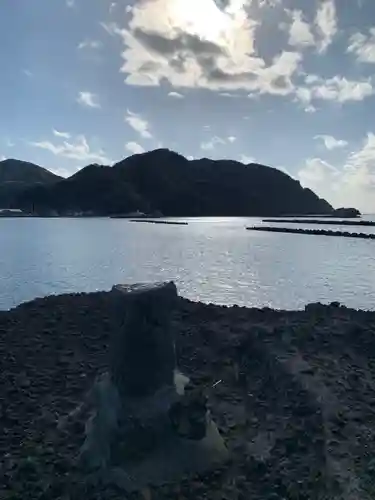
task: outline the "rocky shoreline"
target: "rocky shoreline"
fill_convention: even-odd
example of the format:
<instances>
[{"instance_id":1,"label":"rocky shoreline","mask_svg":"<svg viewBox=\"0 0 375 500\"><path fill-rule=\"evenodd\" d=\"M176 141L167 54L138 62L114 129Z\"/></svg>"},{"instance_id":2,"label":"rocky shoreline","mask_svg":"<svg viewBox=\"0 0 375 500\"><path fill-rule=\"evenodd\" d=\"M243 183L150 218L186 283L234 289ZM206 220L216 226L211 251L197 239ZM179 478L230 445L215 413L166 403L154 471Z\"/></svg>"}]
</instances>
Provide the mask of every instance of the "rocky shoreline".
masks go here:
<instances>
[{"instance_id":1,"label":"rocky shoreline","mask_svg":"<svg viewBox=\"0 0 375 500\"><path fill-rule=\"evenodd\" d=\"M179 367L193 379L208 388L212 413L232 455L224 467L179 483L143 490L125 498L188 500L200 498L237 500L258 499L374 499L375 405L375 313L348 309L336 303L329 306L311 304L302 311L289 311L208 305L181 299L173 317ZM75 457L82 442L82 421L60 431L56 421L78 404L98 373L106 369L109 333L114 326L110 292L64 295L37 299L0 314L0 497L10 499L124 499L124 493L85 481L76 465Z\"/></svg>"}]
</instances>

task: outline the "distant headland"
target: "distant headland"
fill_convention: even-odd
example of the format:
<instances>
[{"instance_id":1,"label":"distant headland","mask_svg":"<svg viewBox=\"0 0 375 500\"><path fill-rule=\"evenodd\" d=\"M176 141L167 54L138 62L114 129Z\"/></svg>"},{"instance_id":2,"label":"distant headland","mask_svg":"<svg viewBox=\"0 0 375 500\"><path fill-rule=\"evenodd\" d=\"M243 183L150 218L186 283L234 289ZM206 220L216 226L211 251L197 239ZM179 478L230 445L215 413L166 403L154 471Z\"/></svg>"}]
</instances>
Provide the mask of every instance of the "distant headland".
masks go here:
<instances>
[{"instance_id":1,"label":"distant headland","mask_svg":"<svg viewBox=\"0 0 375 500\"><path fill-rule=\"evenodd\" d=\"M159 149L128 157L112 166L93 164L83 168L66 180L35 164L13 159L0 161L0 210L0 216L124 216L128 214L141 213L147 216L243 216L285 217L291 214L300 216L355 217L361 214L358 210L351 208L334 209L327 201L317 196L312 190L302 187L299 182L278 169L255 163L245 164L230 160L212 160L206 158L191 160L169 149Z\"/></svg>"}]
</instances>

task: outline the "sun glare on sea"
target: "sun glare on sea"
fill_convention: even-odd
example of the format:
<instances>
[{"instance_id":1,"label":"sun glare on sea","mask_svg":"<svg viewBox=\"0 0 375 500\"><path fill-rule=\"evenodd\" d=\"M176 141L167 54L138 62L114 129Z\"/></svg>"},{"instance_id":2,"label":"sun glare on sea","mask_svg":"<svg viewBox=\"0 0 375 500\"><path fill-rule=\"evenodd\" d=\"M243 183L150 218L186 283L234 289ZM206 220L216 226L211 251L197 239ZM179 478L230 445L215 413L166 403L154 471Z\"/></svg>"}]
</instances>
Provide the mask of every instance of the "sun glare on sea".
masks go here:
<instances>
[{"instance_id":1,"label":"sun glare on sea","mask_svg":"<svg viewBox=\"0 0 375 500\"><path fill-rule=\"evenodd\" d=\"M188 32L193 33L204 39L215 42L233 26L234 18L238 12L242 10L245 0L232 0L225 9L219 8L220 0L205 0L174 0L171 3L171 9L170 13L177 26L185 28Z\"/></svg>"}]
</instances>

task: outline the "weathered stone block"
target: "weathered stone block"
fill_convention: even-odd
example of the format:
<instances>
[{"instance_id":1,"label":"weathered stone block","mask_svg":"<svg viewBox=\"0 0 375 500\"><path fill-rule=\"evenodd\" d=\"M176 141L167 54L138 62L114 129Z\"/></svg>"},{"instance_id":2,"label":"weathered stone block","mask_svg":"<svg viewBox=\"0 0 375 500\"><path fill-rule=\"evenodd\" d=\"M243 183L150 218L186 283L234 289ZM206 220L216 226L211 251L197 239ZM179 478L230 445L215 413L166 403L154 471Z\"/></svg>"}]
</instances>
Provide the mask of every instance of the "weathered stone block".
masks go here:
<instances>
[{"instance_id":1,"label":"weathered stone block","mask_svg":"<svg viewBox=\"0 0 375 500\"><path fill-rule=\"evenodd\" d=\"M121 394L133 397L143 397L153 393L163 385L173 385L173 379L176 362L173 334L170 325L170 317L177 300L177 289L173 282L167 283L124 285L114 286L112 290L116 304L116 312L118 328L113 332L110 348L110 369L113 380Z\"/></svg>"}]
</instances>

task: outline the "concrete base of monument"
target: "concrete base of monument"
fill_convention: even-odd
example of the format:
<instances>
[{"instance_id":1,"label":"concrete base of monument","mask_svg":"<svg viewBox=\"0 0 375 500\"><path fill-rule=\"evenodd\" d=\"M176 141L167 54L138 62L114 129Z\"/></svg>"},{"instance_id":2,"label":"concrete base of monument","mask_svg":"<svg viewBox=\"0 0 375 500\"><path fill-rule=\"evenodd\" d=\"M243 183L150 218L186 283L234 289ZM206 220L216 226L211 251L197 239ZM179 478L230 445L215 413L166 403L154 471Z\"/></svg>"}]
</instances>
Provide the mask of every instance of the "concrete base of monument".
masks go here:
<instances>
[{"instance_id":1,"label":"concrete base of monument","mask_svg":"<svg viewBox=\"0 0 375 500\"><path fill-rule=\"evenodd\" d=\"M86 425L84 444L81 449L80 464L87 472L88 480L108 485L115 485L127 491L138 490L149 485L159 485L179 480L184 476L207 471L214 468L228 458L228 452L223 439L220 435L215 423L211 419L209 411L204 416L205 433L203 439L193 439L180 436L180 431L189 431L189 420L181 417L179 431L174 428L169 413L169 409L184 398L185 389L190 379L176 369L174 377L174 385L164 387L149 397L121 399L117 389L109 374L105 373L98 377L88 395L85 403L89 416Z\"/></svg>"},{"instance_id":2,"label":"concrete base of monument","mask_svg":"<svg viewBox=\"0 0 375 500\"><path fill-rule=\"evenodd\" d=\"M99 472L99 476L95 473L95 480L107 485L114 485L127 491L139 490L150 485L158 486L163 484L181 480L182 477L199 473L213 469L226 461L228 457L228 451L221 436L214 422L209 422L206 437L199 441L181 438L170 432L169 436L165 435L162 443L142 460L131 462L125 460L124 463L106 469Z\"/></svg>"}]
</instances>

